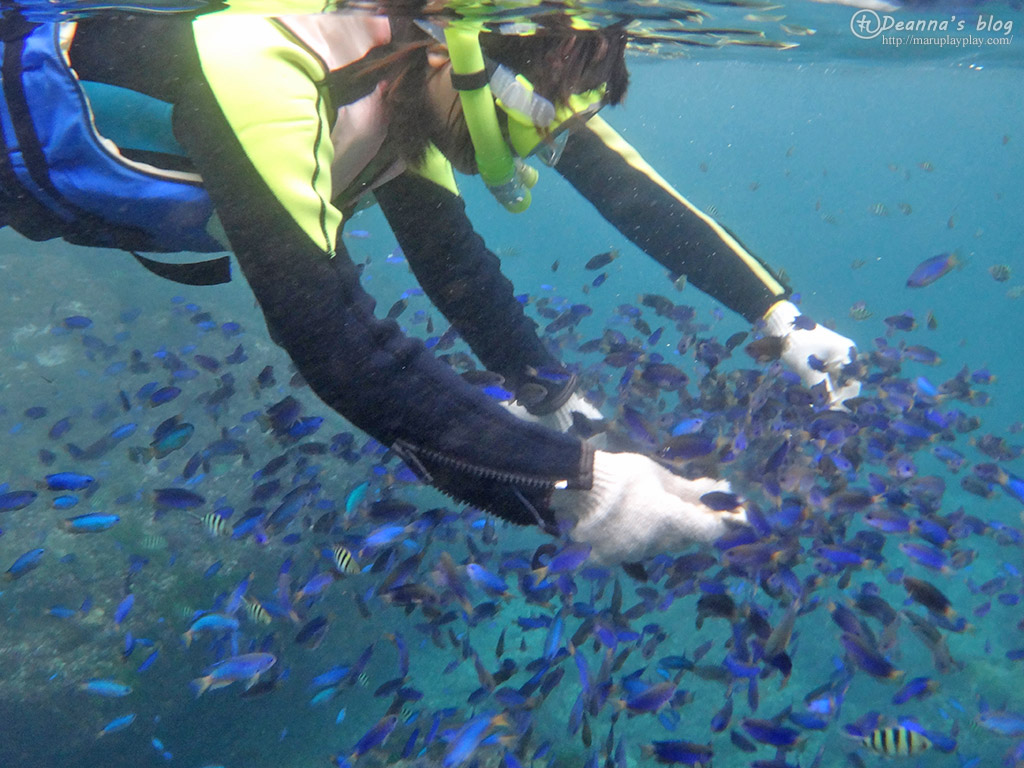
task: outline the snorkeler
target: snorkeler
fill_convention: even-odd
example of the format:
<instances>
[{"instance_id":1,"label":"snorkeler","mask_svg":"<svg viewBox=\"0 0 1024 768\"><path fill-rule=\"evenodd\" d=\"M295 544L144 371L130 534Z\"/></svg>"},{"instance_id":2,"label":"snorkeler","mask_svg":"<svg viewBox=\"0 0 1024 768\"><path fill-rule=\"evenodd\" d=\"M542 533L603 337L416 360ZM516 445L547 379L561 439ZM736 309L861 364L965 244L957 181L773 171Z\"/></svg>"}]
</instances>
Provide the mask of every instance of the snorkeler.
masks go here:
<instances>
[{"instance_id":1,"label":"snorkeler","mask_svg":"<svg viewBox=\"0 0 1024 768\"><path fill-rule=\"evenodd\" d=\"M696 541L709 542L746 517L741 505L719 512L705 504L709 492L729 492L726 481L680 478L644 454L603 451L567 431L575 413L598 420L601 413L576 392L577 378L545 348L494 257L469 223L451 169L480 174L499 202L513 212L526 207L535 177L521 160L532 155L554 166L605 218L658 262L781 340L781 358L810 386L823 383L834 404L858 394L859 384L840 375L855 353L853 341L801 317L786 286L723 227L688 203L601 119L597 109L621 102L628 84L623 26L598 29L561 14L496 32L457 18L443 28L405 18L346 13L266 18L225 12L194 16L106 13L74 23L34 25L12 15L3 19L3 96L0 120L7 151L0 153L0 216L27 237L147 251L233 252L264 313L272 338L286 350L307 383L325 403L399 455L418 476L455 498L519 523L567 531L605 561L634 561ZM391 320L379 320L341 241L343 222L372 191L424 291L485 365L518 397L517 416L461 377ZM217 282L200 268L177 276L190 283ZM173 276L176 267L140 258L150 269ZM92 105L87 120L81 118L82 93Z\"/></svg>"}]
</instances>

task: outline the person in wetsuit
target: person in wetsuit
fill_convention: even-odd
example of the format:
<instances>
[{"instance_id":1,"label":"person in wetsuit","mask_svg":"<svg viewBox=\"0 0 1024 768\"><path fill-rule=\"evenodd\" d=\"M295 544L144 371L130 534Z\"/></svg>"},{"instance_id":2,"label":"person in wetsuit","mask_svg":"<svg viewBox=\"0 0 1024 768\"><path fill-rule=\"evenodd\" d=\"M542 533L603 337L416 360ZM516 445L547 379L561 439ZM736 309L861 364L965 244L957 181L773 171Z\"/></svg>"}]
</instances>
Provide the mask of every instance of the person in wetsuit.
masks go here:
<instances>
[{"instance_id":1,"label":"person in wetsuit","mask_svg":"<svg viewBox=\"0 0 1024 768\"><path fill-rule=\"evenodd\" d=\"M723 227L688 203L594 112L622 100L629 80L624 59L626 36L621 27L583 29L562 16L548 19L527 34L472 33L466 60L453 65L455 43L404 18L343 13L267 18L218 12L192 18L105 14L60 31L60 44L79 80L130 91L169 106L177 154L158 142L140 142L133 159L199 175L223 233L262 309L272 336L288 353L307 383L325 403L399 455L422 478L453 497L493 512L510 521L566 530L606 561L633 561L695 541L710 541L744 518L743 508L717 513L700 500L708 491L729 489L725 481L680 478L644 454L599 450L566 430L575 412L596 420L601 413L576 392L577 379L545 347L491 253L466 216L451 169L486 175L490 158L471 131L476 108L466 94L493 102L494 74L473 70L476 40L488 70L498 65L525 76L539 100L527 93L528 108L553 106L563 118L535 128L503 104L501 134L521 156L538 149L559 156L554 167L618 230L671 271L783 340L782 357L810 386L823 382L836 402L856 394L857 383L838 380L840 367L854 358L853 342L825 328L801 324L787 287ZM379 319L341 240L346 213L372 191L422 288L487 368L520 398L514 414L435 358L422 342L405 336L394 321ZM524 191L516 180L487 180L506 207L521 205ZM89 241L89 218L75 241ZM12 65L9 34L4 67Z\"/></svg>"}]
</instances>

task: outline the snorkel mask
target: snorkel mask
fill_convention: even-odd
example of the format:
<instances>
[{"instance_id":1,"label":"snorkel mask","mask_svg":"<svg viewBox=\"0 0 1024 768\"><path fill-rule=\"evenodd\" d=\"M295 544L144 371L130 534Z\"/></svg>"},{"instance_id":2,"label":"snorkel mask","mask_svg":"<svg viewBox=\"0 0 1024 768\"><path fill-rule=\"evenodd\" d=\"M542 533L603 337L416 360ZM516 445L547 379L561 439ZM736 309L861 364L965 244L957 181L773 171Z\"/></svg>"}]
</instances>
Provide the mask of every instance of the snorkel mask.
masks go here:
<instances>
[{"instance_id":1,"label":"snorkel mask","mask_svg":"<svg viewBox=\"0 0 1024 768\"><path fill-rule=\"evenodd\" d=\"M537 94L524 76L485 59L479 41L481 26L460 21L451 23L442 31L452 65L452 85L458 92L480 176L495 198L510 212L524 212L531 203L531 189L538 179L538 172L524 162L525 157L536 156L547 165L554 166L560 156L571 128L583 123L604 105L604 86L571 96L568 104L556 108L550 101ZM507 115L508 141L500 128L496 106ZM435 25L421 22L420 26L437 40L441 37Z\"/></svg>"}]
</instances>

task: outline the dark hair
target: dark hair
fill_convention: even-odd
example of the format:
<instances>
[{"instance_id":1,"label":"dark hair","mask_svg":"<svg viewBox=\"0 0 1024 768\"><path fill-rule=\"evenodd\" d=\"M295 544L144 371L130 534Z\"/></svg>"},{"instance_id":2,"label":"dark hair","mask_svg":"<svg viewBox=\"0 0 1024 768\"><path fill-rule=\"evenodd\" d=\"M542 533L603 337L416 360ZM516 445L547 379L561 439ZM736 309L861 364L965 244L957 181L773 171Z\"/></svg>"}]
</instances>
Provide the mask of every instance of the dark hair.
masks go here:
<instances>
[{"instance_id":1,"label":"dark hair","mask_svg":"<svg viewBox=\"0 0 1024 768\"><path fill-rule=\"evenodd\" d=\"M566 15L557 15L534 20L538 23L536 33L528 35L503 35L499 33L481 34L481 45L487 56L529 79L537 93L556 103L564 103L573 93L582 93L606 83L606 102L612 106L621 102L628 87L629 74L625 62L625 52L628 39L622 24L617 24L602 29L584 30L574 29Z\"/></svg>"},{"instance_id":2,"label":"dark hair","mask_svg":"<svg viewBox=\"0 0 1024 768\"><path fill-rule=\"evenodd\" d=\"M392 75L385 83L383 93L385 114L389 125L389 135L397 153L405 162L414 165L422 161L430 142L444 127L438 125L428 101L426 85L427 80L432 74L428 61L428 53L433 49L441 49L431 38L405 44L372 68Z\"/></svg>"},{"instance_id":3,"label":"dark hair","mask_svg":"<svg viewBox=\"0 0 1024 768\"><path fill-rule=\"evenodd\" d=\"M523 35L481 34L481 46L487 56L527 77L539 94L556 103L563 103L572 95L606 84L606 102L613 105L620 103L625 95L629 77L625 62L626 35L621 25L592 30L575 30L564 15L542 19L535 34ZM454 113L445 121L438 120L427 102L426 83L429 77L438 75L428 64L428 52L443 51L442 47L419 30L405 26L402 36L409 40L371 68L390 74L384 91L385 107L397 153L406 163L415 164L422 160L430 142L441 143L439 137L448 136L449 149L463 147L466 158L464 166L472 165L472 147L457 101L453 104Z\"/></svg>"}]
</instances>

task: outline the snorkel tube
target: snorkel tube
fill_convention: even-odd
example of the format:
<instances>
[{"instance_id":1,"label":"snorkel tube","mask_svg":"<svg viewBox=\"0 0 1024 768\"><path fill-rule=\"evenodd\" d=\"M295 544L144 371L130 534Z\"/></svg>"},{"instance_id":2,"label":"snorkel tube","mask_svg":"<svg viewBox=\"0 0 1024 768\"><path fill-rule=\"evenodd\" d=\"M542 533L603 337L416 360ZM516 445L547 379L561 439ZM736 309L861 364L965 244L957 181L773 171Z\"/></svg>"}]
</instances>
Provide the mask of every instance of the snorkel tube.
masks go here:
<instances>
[{"instance_id":1,"label":"snorkel tube","mask_svg":"<svg viewBox=\"0 0 1024 768\"><path fill-rule=\"evenodd\" d=\"M531 190L538 178L537 171L512 155L498 124L494 101L479 41L479 27L469 28L453 22L444 28L444 35L452 67L452 83L458 92L468 130L472 141L478 170L482 179L494 197L510 212L524 212L531 203Z\"/></svg>"}]
</instances>

